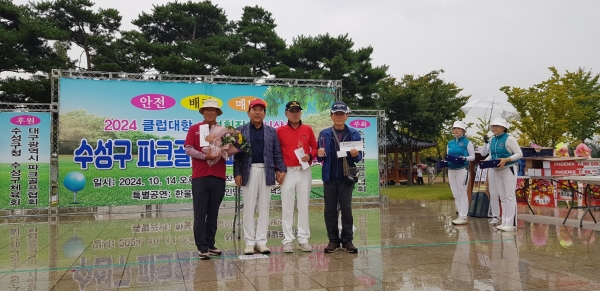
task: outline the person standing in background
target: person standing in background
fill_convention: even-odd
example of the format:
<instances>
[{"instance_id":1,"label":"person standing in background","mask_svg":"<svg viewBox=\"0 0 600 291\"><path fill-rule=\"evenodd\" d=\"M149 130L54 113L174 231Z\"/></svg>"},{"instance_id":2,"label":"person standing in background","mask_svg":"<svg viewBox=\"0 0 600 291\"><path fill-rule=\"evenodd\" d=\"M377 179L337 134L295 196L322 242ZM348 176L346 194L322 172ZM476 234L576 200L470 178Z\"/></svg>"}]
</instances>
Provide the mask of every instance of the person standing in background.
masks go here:
<instances>
[{"instance_id":1,"label":"person standing in background","mask_svg":"<svg viewBox=\"0 0 600 291\"><path fill-rule=\"evenodd\" d=\"M505 119L499 117L494 119L490 124L492 133L494 134L489 143L489 156L484 160L500 160L498 167L494 168L488 172L488 178L490 193L490 201L496 201L496 205L492 204L492 215L498 215L500 211L499 207L497 203L499 196L502 209L501 225L496 228L503 231L512 231L516 229L516 193L517 175L518 169L517 164L518 160L522 158L522 151L516 139L507 133L508 125Z\"/></svg>"},{"instance_id":2,"label":"person standing in background","mask_svg":"<svg viewBox=\"0 0 600 291\"><path fill-rule=\"evenodd\" d=\"M474 161L475 157L474 146L466 137L466 125L461 121L457 121L453 123L452 131L454 138L448 143L447 152L450 156L458 157L460 161L448 162L448 175L451 191L455 200L458 213L458 218L451 222L456 225L466 224L469 205L467 189L469 161Z\"/></svg>"},{"instance_id":3,"label":"person standing in background","mask_svg":"<svg viewBox=\"0 0 600 291\"><path fill-rule=\"evenodd\" d=\"M423 174L423 170L419 165L416 170L417 178L417 184L420 185L424 185Z\"/></svg>"},{"instance_id":4,"label":"person standing in background","mask_svg":"<svg viewBox=\"0 0 600 291\"><path fill-rule=\"evenodd\" d=\"M435 171L436 171L434 166L431 164L429 164L428 168L427 166L428 181L428 185L433 185L434 183Z\"/></svg>"},{"instance_id":5,"label":"person standing in background","mask_svg":"<svg viewBox=\"0 0 600 291\"><path fill-rule=\"evenodd\" d=\"M297 233L298 245L301 250L305 252L309 252L313 250L308 241L310 235L308 210L312 181L312 172L310 166L304 170L300 162L307 163L308 167L312 163L312 159L316 156L317 150L317 144L314 132L310 126L303 124L301 120L302 108L297 101L291 101L286 104L285 114L288 119L288 124L278 128L277 133L281 148L284 162L288 172L278 178L278 182L281 186L282 222L284 237L282 241L285 253L294 253L294 247L293 242L295 239L293 231L294 213L294 201L297 201L298 216L297 223ZM296 152L301 148L303 153L300 159Z\"/></svg>"}]
</instances>

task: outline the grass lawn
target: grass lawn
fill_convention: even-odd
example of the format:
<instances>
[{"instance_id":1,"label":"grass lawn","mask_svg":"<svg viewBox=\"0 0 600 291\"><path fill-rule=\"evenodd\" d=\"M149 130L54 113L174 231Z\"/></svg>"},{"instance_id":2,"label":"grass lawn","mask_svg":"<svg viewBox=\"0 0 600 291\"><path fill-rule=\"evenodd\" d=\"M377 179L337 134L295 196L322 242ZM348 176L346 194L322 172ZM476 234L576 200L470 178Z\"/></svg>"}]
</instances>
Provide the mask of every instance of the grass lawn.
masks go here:
<instances>
[{"instance_id":1,"label":"grass lawn","mask_svg":"<svg viewBox=\"0 0 600 291\"><path fill-rule=\"evenodd\" d=\"M387 195L389 199L403 199L426 200L454 200L448 183L444 183L440 181L436 181L435 185L415 185L409 186L405 185L391 186L387 186L387 188L382 188L382 195Z\"/></svg>"}]
</instances>

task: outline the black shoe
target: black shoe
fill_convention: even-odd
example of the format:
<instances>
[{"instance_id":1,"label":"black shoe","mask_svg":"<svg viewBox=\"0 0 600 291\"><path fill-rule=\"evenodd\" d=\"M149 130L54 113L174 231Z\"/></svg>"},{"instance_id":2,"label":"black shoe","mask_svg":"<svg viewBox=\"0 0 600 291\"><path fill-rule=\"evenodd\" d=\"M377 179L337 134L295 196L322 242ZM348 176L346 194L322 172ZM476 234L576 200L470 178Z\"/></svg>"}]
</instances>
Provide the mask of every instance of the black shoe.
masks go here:
<instances>
[{"instance_id":1,"label":"black shoe","mask_svg":"<svg viewBox=\"0 0 600 291\"><path fill-rule=\"evenodd\" d=\"M324 252L327 253L332 253L336 251L339 247L340 245L339 243L329 242L328 246L324 248Z\"/></svg>"},{"instance_id":2,"label":"black shoe","mask_svg":"<svg viewBox=\"0 0 600 291\"><path fill-rule=\"evenodd\" d=\"M347 249L345 250L349 253L357 253L358 251L358 249L353 245L351 241L342 245L342 248Z\"/></svg>"},{"instance_id":3,"label":"black shoe","mask_svg":"<svg viewBox=\"0 0 600 291\"><path fill-rule=\"evenodd\" d=\"M213 256L220 256L222 253L223 252L215 247L213 247L208 249L208 253Z\"/></svg>"},{"instance_id":4,"label":"black shoe","mask_svg":"<svg viewBox=\"0 0 600 291\"><path fill-rule=\"evenodd\" d=\"M201 260L206 260L210 259L210 255L208 251L199 251L198 254L198 258Z\"/></svg>"}]
</instances>

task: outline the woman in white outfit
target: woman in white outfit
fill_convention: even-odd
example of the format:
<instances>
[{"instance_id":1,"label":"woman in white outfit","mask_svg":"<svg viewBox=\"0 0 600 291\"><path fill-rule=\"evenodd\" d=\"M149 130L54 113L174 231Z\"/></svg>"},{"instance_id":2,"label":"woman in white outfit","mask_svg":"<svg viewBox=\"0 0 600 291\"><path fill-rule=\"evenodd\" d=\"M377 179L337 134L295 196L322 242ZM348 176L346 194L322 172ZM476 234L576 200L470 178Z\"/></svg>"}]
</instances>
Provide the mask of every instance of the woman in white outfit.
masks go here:
<instances>
[{"instance_id":1,"label":"woman in white outfit","mask_svg":"<svg viewBox=\"0 0 600 291\"><path fill-rule=\"evenodd\" d=\"M475 155L473 143L466 138L466 125L461 121L457 121L453 123L452 132L455 138L448 142L447 152L449 155L461 158L460 162L448 162L448 174L451 191L454 198L458 213L458 218L452 221L453 224L458 225L466 224L469 204L467 192L468 174L469 161L474 161Z\"/></svg>"},{"instance_id":2,"label":"woman in white outfit","mask_svg":"<svg viewBox=\"0 0 600 291\"><path fill-rule=\"evenodd\" d=\"M488 178L490 194L490 202L493 216L496 217L500 214L500 205L502 209L501 225L497 227L501 231L512 231L516 229L516 188L518 168L518 161L522 156L522 151L515 138L506 133L508 126L506 120L502 118L495 118L491 124L491 130L494 135L489 142L489 154L486 160L500 160L498 167L491 169L488 173ZM498 196L500 199L500 204L498 204ZM493 218L490 223L495 222Z\"/></svg>"}]
</instances>

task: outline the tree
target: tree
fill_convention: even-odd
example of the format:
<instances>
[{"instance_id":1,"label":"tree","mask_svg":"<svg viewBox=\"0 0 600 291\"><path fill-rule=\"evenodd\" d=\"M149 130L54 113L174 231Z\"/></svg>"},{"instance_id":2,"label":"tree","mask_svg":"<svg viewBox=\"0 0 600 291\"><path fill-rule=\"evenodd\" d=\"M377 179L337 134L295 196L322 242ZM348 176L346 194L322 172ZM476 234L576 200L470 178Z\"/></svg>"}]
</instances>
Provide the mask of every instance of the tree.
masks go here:
<instances>
[{"instance_id":1,"label":"tree","mask_svg":"<svg viewBox=\"0 0 600 291\"><path fill-rule=\"evenodd\" d=\"M347 34L334 37L327 34L314 37L301 35L293 40L292 44L278 55L280 63L269 72L279 78L342 80L343 85L342 94L344 100L352 109L372 109L376 107L373 95L378 92L377 83L386 76L387 66L372 67L371 61L372 47L361 48L353 51L354 44Z\"/></svg>"},{"instance_id":2,"label":"tree","mask_svg":"<svg viewBox=\"0 0 600 291\"><path fill-rule=\"evenodd\" d=\"M476 127L478 131L477 131L475 136L469 136L469 140L471 140L472 141L474 145L482 145L484 142L483 137L487 135L490 131L490 128L491 118L487 119L477 118L477 120ZM469 124L466 126L471 127L472 125L473 124Z\"/></svg>"},{"instance_id":3,"label":"tree","mask_svg":"<svg viewBox=\"0 0 600 291\"><path fill-rule=\"evenodd\" d=\"M144 12L132 23L136 25L144 35L144 39L138 38L145 45L138 45L142 53L148 56L149 69L154 69L162 73L177 74L197 74L201 75L220 74L220 69L229 64L229 58L241 50L242 44L240 37L234 34L235 24L228 21L223 9L208 1L196 2L189 1L185 3L173 2L162 5L154 5L152 13L148 14Z\"/></svg>"},{"instance_id":4,"label":"tree","mask_svg":"<svg viewBox=\"0 0 600 291\"><path fill-rule=\"evenodd\" d=\"M97 55L92 60L93 69L100 71L119 72L142 73L146 71L150 67L148 59L149 57L144 52L144 47L148 45L148 41L141 32L132 30L130 31L121 31L121 37L113 41L106 46L102 46L97 49Z\"/></svg>"},{"instance_id":5,"label":"tree","mask_svg":"<svg viewBox=\"0 0 600 291\"><path fill-rule=\"evenodd\" d=\"M444 124L454 120L462 114L461 107L465 105L470 96L459 95L462 90L456 84L446 82L438 77L444 70L430 72L422 76L405 75L401 81L391 76L379 82L380 89L381 109L386 111L386 116L388 117L387 130L398 134L389 134L400 137L393 141L401 150L402 156L409 165L413 163L412 156L417 143L421 140L435 140L444 128ZM409 184L411 178L409 174Z\"/></svg>"},{"instance_id":6,"label":"tree","mask_svg":"<svg viewBox=\"0 0 600 291\"><path fill-rule=\"evenodd\" d=\"M276 63L276 58L277 54L286 47L285 41L277 35L275 31L276 25L271 13L257 6L253 7L247 6L243 8L243 12L242 18L237 23L236 32L244 44L243 45L240 52L234 55L231 59L231 64L221 69L220 72L226 75L263 77L268 76L270 70Z\"/></svg>"},{"instance_id":7,"label":"tree","mask_svg":"<svg viewBox=\"0 0 600 291\"><path fill-rule=\"evenodd\" d=\"M598 79L598 75L594 76L580 68L575 72L567 72L562 77L554 67L550 67L551 77L547 80L528 88L522 88L505 86L499 89L508 96L508 100L515 108L521 117L514 122L515 128L521 132L521 144L532 142L540 145L553 147L560 142L568 142L573 139L581 141L592 137L594 133L600 132L600 95Z\"/></svg>"},{"instance_id":8,"label":"tree","mask_svg":"<svg viewBox=\"0 0 600 291\"><path fill-rule=\"evenodd\" d=\"M0 0L0 50L0 72L27 73L32 76L31 78L13 77L8 77L0 81L0 96L4 102L40 102L49 103L51 94L50 83L46 75L54 68L66 68L72 65L61 46L60 40L66 39L68 35L54 26L49 22L36 16L27 6L17 5L8 0ZM54 47L49 44L55 40Z\"/></svg>"},{"instance_id":9,"label":"tree","mask_svg":"<svg viewBox=\"0 0 600 291\"><path fill-rule=\"evenodd\" d=\"M98 56L98 51L109 44L115 37L119 30L122 18L117 10L112 8L106 9L100 8L97 13L90 9L95 5L89 0L55 0L53 1L44 1L32 4L35 11L44 18L50 21L63 31L68 32L69 36L67 44L67 49L73 43L83 49L83 53L85 53L87 70L93 69L94 57Z\"/></svg>"}]
</instances>

